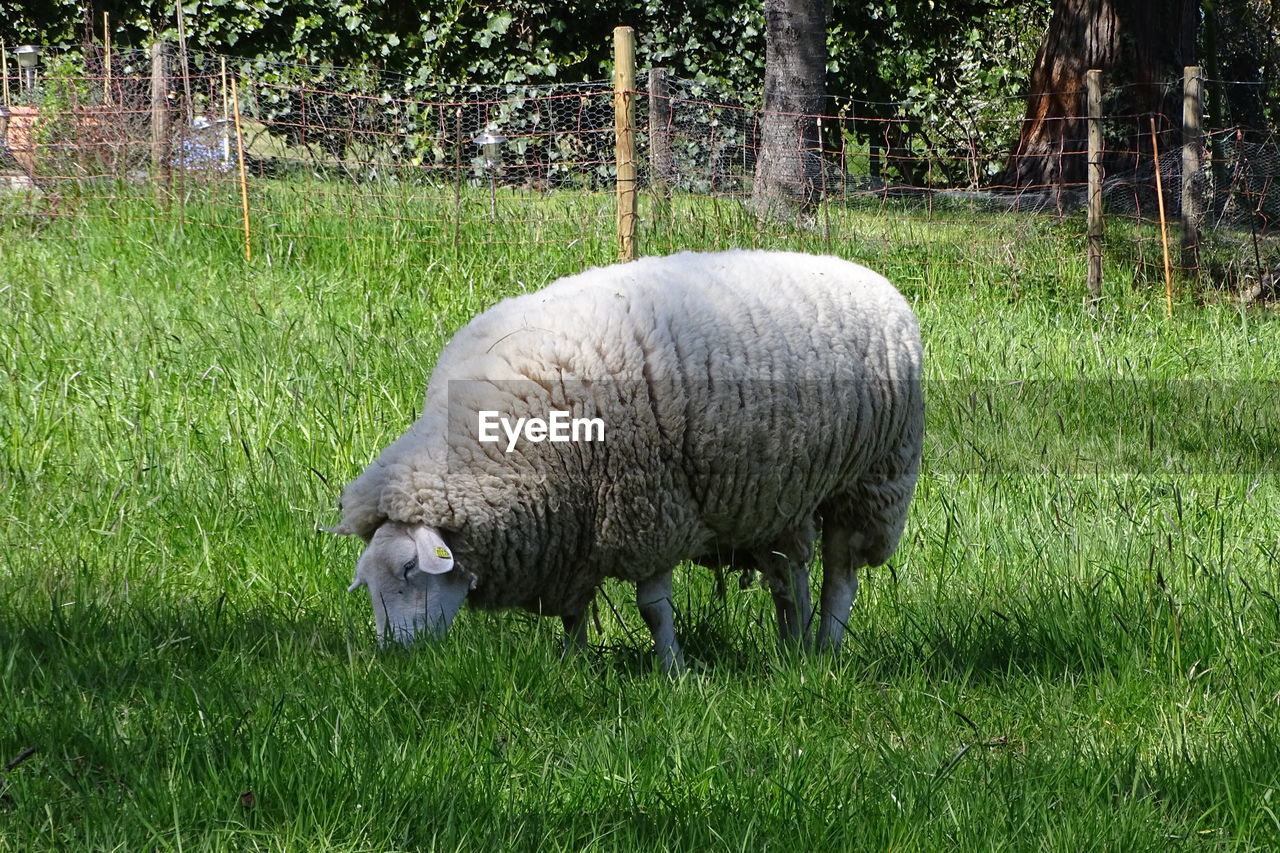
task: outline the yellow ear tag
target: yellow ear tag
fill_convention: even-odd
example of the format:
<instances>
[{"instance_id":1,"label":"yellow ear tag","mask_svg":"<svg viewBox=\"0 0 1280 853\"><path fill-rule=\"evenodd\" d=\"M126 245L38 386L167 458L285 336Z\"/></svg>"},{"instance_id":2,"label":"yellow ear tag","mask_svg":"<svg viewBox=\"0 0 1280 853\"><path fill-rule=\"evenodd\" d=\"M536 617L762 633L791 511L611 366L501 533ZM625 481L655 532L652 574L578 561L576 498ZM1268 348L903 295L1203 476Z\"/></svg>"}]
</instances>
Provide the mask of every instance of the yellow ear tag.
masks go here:
<instances>
[{"instance_id":1,"label":"yellow ear tag","mask_svg":"<svg viewBox=\"0 0 1280 853\"><path fill-rule=\"evenodd\" d=\"M442 559L450 559L451 555L449 551L442 546L435 546L435 557Z\"/></svg>"}]
</instances>

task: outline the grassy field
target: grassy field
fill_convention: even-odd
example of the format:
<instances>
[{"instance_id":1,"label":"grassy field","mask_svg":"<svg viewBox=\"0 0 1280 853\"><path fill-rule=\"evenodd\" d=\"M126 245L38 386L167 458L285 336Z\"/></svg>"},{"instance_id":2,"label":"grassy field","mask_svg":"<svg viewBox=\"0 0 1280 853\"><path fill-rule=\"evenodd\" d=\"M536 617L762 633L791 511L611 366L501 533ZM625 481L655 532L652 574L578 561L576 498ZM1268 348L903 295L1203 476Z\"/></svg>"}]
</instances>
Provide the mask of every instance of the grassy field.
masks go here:
<instances>
[{"instance_id":1,"label":"grassy field","mask_svg":"<svg viewBox=\"0 0 1280 853\"><path fill-rule=\"evenodd\" d=\"M448 219L435 242L401 219L414 202L396 201L385 217L331 203L305 188L258 191L257 257L242 260L234 207L216 208L221 227L177 226L143 202L91 203L72 218L9 217L0 233L0 764L27 758L0 772L0 850L887 850L1273 850L1280 844L1280 418L1280 315L1184 298L1169 322L1158 291L1132 288L1131 262L1110 262L1108 302L1084 311L1078 222L850 211L801 236L750 233L730 206L674 209L644 234L646 253L739 243L836 251L885 270L913 300L926 338L930 403L926 462L904 543L890 566L867 573L842 657L791 659L775 650L769 596L757 587L716 597L707 571L678 572L679 626L694 671L674 683L656 672L625 588L605 588L588 658L559 660L558 619L464 612L446 641L407 650L375 648L367 597L345 594L358 545L323 534L342 485L413 419L431 366L447 335L494 301L611 258L608 197L551 198L536 216Z\"/></svg>"}]
</instances>

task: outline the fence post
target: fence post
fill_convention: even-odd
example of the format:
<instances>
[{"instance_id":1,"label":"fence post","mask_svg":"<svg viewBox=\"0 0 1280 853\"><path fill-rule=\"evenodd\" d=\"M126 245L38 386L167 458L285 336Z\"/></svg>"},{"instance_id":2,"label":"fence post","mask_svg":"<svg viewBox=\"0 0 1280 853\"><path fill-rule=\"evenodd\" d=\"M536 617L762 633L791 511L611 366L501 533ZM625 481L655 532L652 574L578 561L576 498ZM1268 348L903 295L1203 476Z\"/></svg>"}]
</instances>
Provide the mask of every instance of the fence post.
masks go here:
<instances>
[{"instance_id":1,"label":"fence post","mask_svg":"<svg viewBox=\"0 0 1280 853\"><path fill-rule=\"evenodd\" d=\"M1203 92L1202 69L1198 66L1184 67L1183 138L1181 188L1181 262L1184 272L1189 271L1198 278L1199 272L1198 257L1204 206L1203 199L1202 123L1203 107Z\"/></svg>"},{"instance_id":2,"label":"fence post","mask_svg":"<svg viewBox=\"0 0 1280 853\"><path fill-rule=\"evenodd\" d=\"M109 12L103 11L103 105L111 106L112 65L112 52L110 22Z\"/></svg>"},{"instance_id":3,"label":"fence post","mask_svg":"<svg viewBox=\"0 0 1280 853\"><path fill-rule=\"evenodd\" d=\"M620 260L629 261L635 258L635 232L637 193L634 128L634 95L635 85L634 36L632 28L623 26L614 29L614 96L616 148L617 227Z\"/></svg>"},{"instance_id":4,"label":"fence post","mask_svg":"<svg viewBox=\"0 0 1280 853\"><path fill-rule=\"evenodd\" d=\"M155 177L167 180L169 172L170 159L169 152L169 118L167 98L168 84L164 42L156 41L151 46L151 151L152 169Z\"/></svg>"},{"instance_id":5,"label":"fence post","mask_svg":"<svg viewBox=\"0 0 1280 853\"><path fill-rule=\"evenodd\" d=\"M1088 291L1090 301L1097 301L1102 296L1102 272L1104 225L1102 205L1102 168L1101 159L1102 143L1101 70L1087 70L1086 79L1088 124L1087 129L1088 184L1087 197Z\"/></svg>"},{"instance_id":6,"label":"fence post","mask_svg":"<svg viewBox=\"0 0 1280 853\"><path fill-rule=\"evenodd\" d=\"M1165 203L1162 185L1162 173L1159 152L1156 116L1149 116L1152 145L1153 150L1152 154L1155 171L1155 182L1160 231L1166 293L1167 314L1172 319L1173 305L1173 288L1168 241L1168 234Z\"/></svg>"},{"instance_id":7,"label":"fence post","mask_svg":"<svg viewBox=\"0 0 1280 853\"><path fill-rule=\"evenodd\" d=\"M178 59L180 67L179 75L182 82L184 101L181 115L184 130L190 127L194 119L194 106L191 95L191 80L187 49L187 38L185 26L185 17L182 0L175 0L178 43Z\"/></svg>"},{"instance_id":8,"label":"fence post","mask_svg":"<svg viewBox=\"0 0 1280 853\"><path fill-rule=\"evenodd\" d=\"M236 141L240 195L242 214L243 238L244 242L243 247L246 261L252 261L251 238L251 227L243 137L240 118L240 110L238 96L238 88L236 78L231 78L231 95Z\"/></svg>"},{"instance_id":9,"label":"fence post","mask_svg":"<svg viewBox=\"0 0 1280 853\"><path fill-rule=\"evenodd\" d=\"M230 106L230 89L229 91L226 57L220 57L220 82L222 106L221 119L218 125L221 145L222 165L226 168L230 168L231 158L231 135L229 125L231 121Z\"/></svg>"},{"instance_id":10,"label":"fence post","mask_svg":"<svg viewBox=\"0 0 1280 853\"><path fill-rule=\"evenodd\" d=\"M672 116L667 70L662 68L654 68L649 71L649 139L651 178L660 196L667 196L670 191L669 184L674 174L674 163L670 145L670 132Z\"/></svg>"}]
</instances>

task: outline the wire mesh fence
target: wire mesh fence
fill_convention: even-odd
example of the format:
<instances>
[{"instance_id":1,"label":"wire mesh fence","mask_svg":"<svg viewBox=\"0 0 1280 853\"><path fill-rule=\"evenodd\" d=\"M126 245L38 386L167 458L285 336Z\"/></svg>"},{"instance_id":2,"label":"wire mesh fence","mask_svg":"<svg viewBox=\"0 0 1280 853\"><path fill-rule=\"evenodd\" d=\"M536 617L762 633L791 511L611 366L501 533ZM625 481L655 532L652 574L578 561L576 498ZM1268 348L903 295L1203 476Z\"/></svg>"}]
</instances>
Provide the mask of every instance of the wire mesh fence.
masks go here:
<instances>
[{"instance_id":1,"label":"wire mesh fence","mask_svg":"<svg viewBox=\"0 0 1280 853\"><path fill-rule=\"evenodd\" d=\"M362 69L283 64L162 51L50 51L35 80L11 65L6 75L0 163L4 186L0 218L16 225L60 218L84 222L127 215L219 230L263 250L286 241L398 240L445 248L498 242L578 254L595 263L616 232L615 93L609 81L546 85L430 85L416 79ZM638 181L640 251L788 243L873 261L889 259L922 285L1000 283L1017 290L1032 252L1043 270L1049 231L1070 241L1085 234L1085 114L1061 117L1056 150L1037 152L1040 180L1011 179L1010 163L1025 125L1023 98L973 106L968 115L931 125L901 104L843 102L840 115L798 117L820 128L804 153L804 181L815 185L817 203L787 221L756 216L751 204L763 147L760 110L745 101L657 70L637 76L634 100ZM1108 224L1109 278L1158 279L1164 243L1182 211L1184 182L1203 198L1202 249L1191 271L1236 289L1273 287L1280 261L1280 147L1274 132L1209 126L1195 174L1186 173L1181 116L1109 110L1103 117L1103 204ZM1063 290L1082 289L1084 250L1050 259ZM1180 103L1182 81L1175 81L1160 102ZM1083 105L1083 93L1065 93Z\"/></svg>"}]
</instances>

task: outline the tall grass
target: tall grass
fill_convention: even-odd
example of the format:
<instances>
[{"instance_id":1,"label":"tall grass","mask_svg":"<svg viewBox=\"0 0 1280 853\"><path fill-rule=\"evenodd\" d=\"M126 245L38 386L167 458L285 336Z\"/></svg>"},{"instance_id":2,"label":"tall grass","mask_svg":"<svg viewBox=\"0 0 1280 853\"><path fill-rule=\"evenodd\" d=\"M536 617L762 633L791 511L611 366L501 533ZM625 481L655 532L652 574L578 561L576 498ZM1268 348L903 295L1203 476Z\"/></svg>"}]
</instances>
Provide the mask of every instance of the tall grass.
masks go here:
<instances>
[{"instance_id":1,"label":"tall grass","mask_svg":"<svg viewBox=\"0 0 1280 853\"><path fill-rule=\"evenodd\" d=\"M804 233L763 233L731 206L677 205L647 218L646 252L741 244L837 251L886 271L914 301L926 339L930 398L928 454L907 534L891 565L867 572L842 657L792 659L775 649L768 595L756 587L717 598L708 572L690 567L678 573L679 626L695 672L675 683L656 674L625 587L609 584L598 600L591 655L559 660L558 624L520 613L464 613L446 641L405 650L375 648L366 599L345 594L358 545L323 534L341 486L414 418L433 361L450 333L494 301L612 258L612 240L582 235L581 221L608 211L607 198L551 197L540 218L414 211L447 222L457 240L416 241L401 220L359 214L288 185L261 191L254 261L243 261L233 207L221 227L183 225L148 199L86 204L76 217L6 220L0 297L0 763L37 751L0 775L0 850L759 849L1275 849L1280 778L1280 524L1275 461L1278 318L1272 313L1186 303L1167 321L1160 293L1131 289L1122 266L1108 269L1117 296L1093 313L1079 304L1080 260L1074 224L996 216L878 218L872 210L842 209Z\"/></svg>"}]
</instances>

